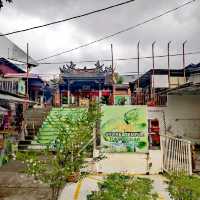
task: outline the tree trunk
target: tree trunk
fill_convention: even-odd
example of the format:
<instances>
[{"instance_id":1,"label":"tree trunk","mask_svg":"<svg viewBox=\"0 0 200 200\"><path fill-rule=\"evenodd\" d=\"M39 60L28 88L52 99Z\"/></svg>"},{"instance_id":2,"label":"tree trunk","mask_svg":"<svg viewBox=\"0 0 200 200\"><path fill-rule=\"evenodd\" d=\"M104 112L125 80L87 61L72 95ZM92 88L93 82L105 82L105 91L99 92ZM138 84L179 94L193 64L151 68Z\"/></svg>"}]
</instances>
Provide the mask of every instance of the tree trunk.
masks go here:
<instances>
[{"instance_id":1,"label":"tree trunk","mask_svg":"<svg viewBox=\"0 0 200 200\"><path fill-rule=\"evenodd\" d=\"M51 188L52 192L51 200L58 200L59 195L60 191L60 188L54 187Z\"/></svg>"}]
</instances>

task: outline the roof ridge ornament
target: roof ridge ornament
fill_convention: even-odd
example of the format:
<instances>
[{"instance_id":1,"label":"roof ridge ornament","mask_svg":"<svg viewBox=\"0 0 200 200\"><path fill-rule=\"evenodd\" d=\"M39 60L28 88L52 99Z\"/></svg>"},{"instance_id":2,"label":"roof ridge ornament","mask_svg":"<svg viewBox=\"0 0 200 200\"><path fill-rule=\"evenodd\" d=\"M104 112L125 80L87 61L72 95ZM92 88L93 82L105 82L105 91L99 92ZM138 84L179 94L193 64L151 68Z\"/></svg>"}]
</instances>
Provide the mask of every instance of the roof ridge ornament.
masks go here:
<instances>
[{"instance_id":1,"label":"roof ridge ornament","mask_svg":"<svg viewBox=\"0 0 200 200\"><path fill-rule=\"evenodd\" d=\"M111 66L109 67L105 67L105 68L104 72L109 73L107 72L112 72L112 67Z\"/></svg>"},{"instance_id":2,"label":"roof ridge ornament","mask_svg":"<svg viewBox=\"0 0 200 200\"><path fill-rule=\"evenodd\" d=\"M104 72L103 68L104 64L101 65L99 60L98 60L95 65L96 67L95 71L98 73L103 73Z\"/></svg>"},{"instance_id":3,"label":"roof ridge ornament","mask_svg":"<svg viewBox=\"0 0 200 200\"><path fill-rule=\"evenodd\" d=\"M76 64L71 61L69 65L68 64L64 65L63 65L62 69L60 66L60 72L63 73L69 73L75 70L75 68Z\"/></svg>"}]
</instances>

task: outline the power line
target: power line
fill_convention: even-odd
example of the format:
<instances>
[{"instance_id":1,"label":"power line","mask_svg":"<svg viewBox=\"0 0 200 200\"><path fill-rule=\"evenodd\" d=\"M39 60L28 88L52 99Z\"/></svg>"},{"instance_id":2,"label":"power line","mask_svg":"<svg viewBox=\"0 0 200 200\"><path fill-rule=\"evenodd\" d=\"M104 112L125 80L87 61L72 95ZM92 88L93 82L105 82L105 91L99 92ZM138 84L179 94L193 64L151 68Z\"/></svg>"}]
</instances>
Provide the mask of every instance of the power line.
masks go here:
<instances>
[{"instance_id":1,"label":"power line","mask_svg":"<svg viewBox=\"0 0 200 200\"><path fill-rule=\"evenodd\" d=\"M70 61L67 61L63 62L54 62L38 63L42 65L47 65L47 64L51 65L56 64L66 64L72 62ZM137 60L138 58L136 57L133 57L129 58L119 58L113 59L116 61L124 61ZM80 64L85 63L96 63L97 61L98 60L85 60L81 61L76 61L74 62ZM195 51L191 52L185 53L185 55L195 55L200 54L200 51ZM172 57L182 56L184 54L180 53L176 53L178 54L170 54L171 58ZM145 59L152 59L152 56L142 56L144 57L140 57L140 60ZM156 58L163 58L168 56L166 53L165 55L161 55L153 56ZM98 61L104 62L111 62L111 59L101 59Z\"/></svg>"},{"instance_id":2,"label":"power line","mask_svg":"<svg viewBox=\"0 0 200 200\"><path fill-rule=\"evenodd\" d=\"M45 24L41 25L28 28L24 29L11 32L5 34L1 34L0 36L6 36L19 33L29 31L35 29L37 29L52 25L59 24L57 23L62 23L68 21L80 18L94 14L100 12L104 11L117 7L130 3L134 2L136 0L129 0L127 1L113 5L100 9L92 11L82 14L72 17L60 20Z\"/></svg>"},{"instance_id":3,"label":"power line","mask_svg":"<svg viewBox=\"0 0 200 200\"><path fill-rule=\"evenodd\" d=\"M39 59L38 61L42 61L45 60L62 55L63 54L71 52L78 49L86 47L98 42L111 38L115 36L131 30L143 25L159 18L170 13L182 8L194 2L194 0L191 0L191 1L184 3L177 7L170 10L166 11L163 13L154 17L148 19L142 22L135 25L122 30L117 32L103 37L93 41L76 47L69 50L64 51L50 56Z\"/></svg>"},{"instance_id":4,"label":"power line","mask_svg":"<svg viewBox=\"0 0 200 200\"><path fill-rule=\"evenodd\" d=\"M43 65L44 65L65 64L72 62L70 61L64 61L60 62L47 62L37 63ZM131 57L129 58L119 58L113 59L116 61L127 61L139 59L136 57ZM80 64L85 63L96 63L98 59L96 60L88 60L76 61L74 62ZM21 64L19 65L27 65L26 62L15 59L10 58L6 58L13 61L20 62ZM200 54L200 51L194 51L186 53L185 54L186 55L195 55ZM176 54L172 54L168 55L172 57L182 56L183 55L182 53L178 53ZM144 56L139 58L141 59L139 60L146 59L152 59L152 56ZM159 55L153 57L157 58L163 58L168 56L167 54L163 55ZM99 59L99 61L104 62L111 62L111 59Z\"/></svg>"}]
</instances>

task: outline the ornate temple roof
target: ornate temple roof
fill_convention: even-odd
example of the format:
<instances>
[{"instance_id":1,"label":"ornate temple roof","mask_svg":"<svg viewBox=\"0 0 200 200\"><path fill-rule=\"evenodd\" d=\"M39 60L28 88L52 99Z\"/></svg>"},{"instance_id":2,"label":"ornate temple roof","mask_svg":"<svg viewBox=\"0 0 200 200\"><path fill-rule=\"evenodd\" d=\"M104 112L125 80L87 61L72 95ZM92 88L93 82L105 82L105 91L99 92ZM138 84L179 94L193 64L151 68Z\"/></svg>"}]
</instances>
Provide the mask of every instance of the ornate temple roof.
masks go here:
<instances>
[{"instance_id":1,"label":"ornate temple roof","mask_svg":"<svg viewBox=\"0 0 200 200\"><path fill-rule=\"evenodd\" d=\"M83 67L85 68L75 68L76 65L72 62L70 62L69 66L68 64L64 65L61 69L60 67L61 76L64 78L101 78L108 76L112 74L112 68L110 67L104 67L104 63L102 66L98 60L97 63L96 62L95 67L91 68Z\"/></svg>"}]
</instances>

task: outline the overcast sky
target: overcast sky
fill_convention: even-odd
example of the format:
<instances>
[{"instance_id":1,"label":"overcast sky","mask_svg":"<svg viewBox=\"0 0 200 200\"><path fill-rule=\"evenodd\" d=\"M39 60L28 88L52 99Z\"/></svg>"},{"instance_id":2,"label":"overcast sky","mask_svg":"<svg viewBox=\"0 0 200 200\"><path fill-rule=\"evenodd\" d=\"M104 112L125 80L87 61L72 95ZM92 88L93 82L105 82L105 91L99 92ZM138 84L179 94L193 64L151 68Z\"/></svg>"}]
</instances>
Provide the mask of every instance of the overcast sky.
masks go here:
<instances>
[{"instance_id":1,"label":"overcast sky","mask_svg":"<svg viewBox=\"0 0 200 200\"><path fill-rule=\"evenodd\" d=\"M135 2L87 17L47 27L9 36L9 39L16 43L20 47L25 50L27 41L30 45L31 56L36 60L83 44L97 39L107 34L111 34L146 20L147 18L155 16L165 11L173 8L187 1L179 0L136 0ZM171 14L165 16L131 31L122 34L110 39L98 43L45 61L46 62L55 62L89 60L108 59L111 57L110 52L110 44L112 43L114 47L114 57L119 58L136 57L136 47L139 40L141 41L141 56L151 56L151 43L155 40L157 41L155 49L155 53L158 55L167 53L167 42L172 40L171 49L171 53L182 53L182 42L187 39L186 51L196 51L200 50L200 1L196 0L194 3ZM4 33L57 20L74 16L89 11L99 9L125 0L30 0L14 0L13 4L4 3L4 7L0 12L0 32ZM121 73L135 72L137 68L137 61L115 62L116 70ZM40 65L33 71L39 73L53 73L58 72L60 65ZM182 57L171 58L171 66L174 68L181 68L182 62ZM143 72L152 67L152 60L141 60L141 71ZM156 68L167 68L167 57L160 59L156 59ZM199 55L186 57L186 64L200 62ZM81 67L85 66L92 67L92 63L80 64L76 66ZM105 65L110 65L110 63L105 63Z\"/></svg>"}]
</instances>

